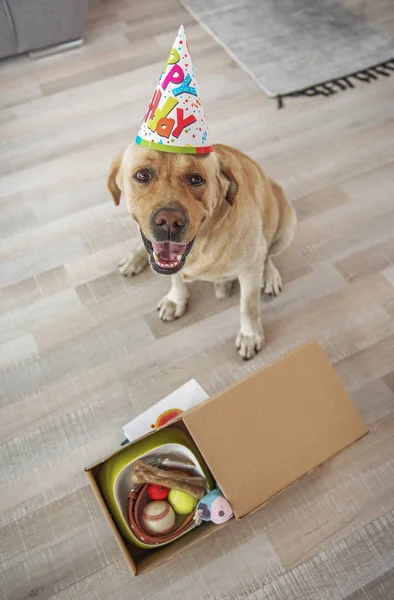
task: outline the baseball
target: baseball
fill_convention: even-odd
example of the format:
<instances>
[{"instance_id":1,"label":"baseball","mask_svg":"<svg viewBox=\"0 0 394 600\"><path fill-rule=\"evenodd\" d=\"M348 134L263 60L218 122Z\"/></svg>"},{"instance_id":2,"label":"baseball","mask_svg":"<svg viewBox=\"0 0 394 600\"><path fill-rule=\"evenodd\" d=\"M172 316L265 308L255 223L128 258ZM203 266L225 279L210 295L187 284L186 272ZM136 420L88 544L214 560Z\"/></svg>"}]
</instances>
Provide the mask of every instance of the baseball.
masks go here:
<instances>
[{"instance_id":1,"label":"baseball","mask_svg":"<svg viewBox=\"0 0 394 600\"><path fill-rule=\"evenodd\" d=\"M171 506L165 501L154 501L147 504L142 511L141 518L141 523L146 532L155 535L163 535L171 532L175 524L175 513Z\"/></svg>"}]
</instances>

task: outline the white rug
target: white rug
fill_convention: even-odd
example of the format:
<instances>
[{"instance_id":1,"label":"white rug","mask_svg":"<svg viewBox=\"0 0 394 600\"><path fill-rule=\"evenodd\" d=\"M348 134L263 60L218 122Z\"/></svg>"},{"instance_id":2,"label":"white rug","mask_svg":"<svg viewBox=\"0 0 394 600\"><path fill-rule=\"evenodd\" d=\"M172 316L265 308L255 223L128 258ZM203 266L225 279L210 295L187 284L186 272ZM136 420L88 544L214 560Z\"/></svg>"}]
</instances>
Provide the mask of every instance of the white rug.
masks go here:
<instances>
[{"instance_id":1,"label":"white rug","mask_svg":"<svg viewBox=\"0 0 394 600\"><path fill-rule=\"evenodd\" d=\"M312 95L320 94L328 95L355 85L357 80L371 81L379 76L389 75L394 69L394 41L385 33L377 30L333 0L181 0L183 4L196 19L228 52L269 96L278 97L303 94Z\"/></svg>"}]
</instances>

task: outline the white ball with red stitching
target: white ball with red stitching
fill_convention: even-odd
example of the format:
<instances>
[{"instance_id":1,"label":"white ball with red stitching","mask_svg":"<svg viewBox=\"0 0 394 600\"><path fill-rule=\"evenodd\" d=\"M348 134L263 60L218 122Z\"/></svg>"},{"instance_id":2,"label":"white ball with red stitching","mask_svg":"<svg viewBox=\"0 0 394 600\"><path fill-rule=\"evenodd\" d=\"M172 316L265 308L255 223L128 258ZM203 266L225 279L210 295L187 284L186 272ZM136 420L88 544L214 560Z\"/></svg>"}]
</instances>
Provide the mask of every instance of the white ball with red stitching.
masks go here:
<instances>
[{"instance_id":1,"label":"white ball with red stitching","mask_svg":"<svg viewBox=\"0 0 394 600\"><path fill-rule=\"evenodd\" d=\"M167 501L154 501L147 504L142 511L141 516L141 523L146 532L155 535L164 535L171 532L175 524L175 512Z\"/></svg>"}]
</instances>

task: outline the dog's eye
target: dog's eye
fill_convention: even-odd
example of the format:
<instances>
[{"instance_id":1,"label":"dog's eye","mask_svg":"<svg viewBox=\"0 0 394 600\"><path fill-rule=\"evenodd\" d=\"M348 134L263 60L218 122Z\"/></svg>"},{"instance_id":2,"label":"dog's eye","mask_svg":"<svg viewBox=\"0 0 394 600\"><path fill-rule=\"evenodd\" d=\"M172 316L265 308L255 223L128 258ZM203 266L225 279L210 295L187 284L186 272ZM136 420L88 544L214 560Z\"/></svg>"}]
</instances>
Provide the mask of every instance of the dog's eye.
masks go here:
<instances>
[{"instance_id":1,"label":"dog's eye","mask_svg":"<svg viewBox=\"0 0 394 600\"><path fill-rule=\"evenodd\" d=\"M151 175L148 170L140 170L135 173L134 177L137 181L142 182L146 182L150 180L151 179Z\"/></svg>"},{"instance_id":2,"label":"dog's eye","mask_svg":"<svg viewBox=\"0 0 394 600\"><path fill-rule=\"evenodd\" d=\"M204 178L200 175L196 174L192 174L194 175L189 176L188 180L191 186L192 185L197 186L201 185L206 182L205 181Z\"/></svg>"}]
</instances>

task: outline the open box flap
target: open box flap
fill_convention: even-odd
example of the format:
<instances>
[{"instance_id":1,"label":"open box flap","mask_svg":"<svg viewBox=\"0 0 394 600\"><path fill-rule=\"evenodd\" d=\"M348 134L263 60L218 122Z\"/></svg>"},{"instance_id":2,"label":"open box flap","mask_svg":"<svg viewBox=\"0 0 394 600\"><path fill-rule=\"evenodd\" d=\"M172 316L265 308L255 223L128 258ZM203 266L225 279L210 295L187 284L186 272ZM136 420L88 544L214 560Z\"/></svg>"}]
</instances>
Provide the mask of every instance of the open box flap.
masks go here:
<instances>
[{"instance_id":1,"label":"open box flap","mask_svg":"<svg viewBox=\"0 0 394 600\"><path fill-rule=\"evenodd\" d=\"M298 479L312 470L367 433L366 427L319 344L314 340L296 349L184 415L183 419L224 494L231 504L236 518L241 518L251 512Z\"/></svg>"}]
</instances>

